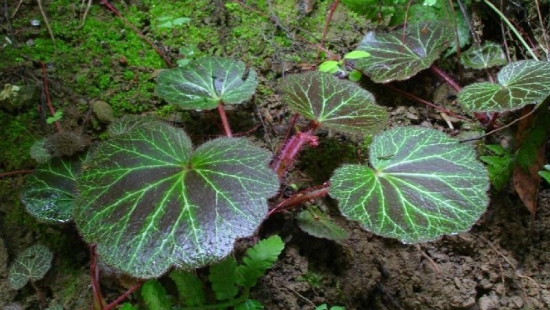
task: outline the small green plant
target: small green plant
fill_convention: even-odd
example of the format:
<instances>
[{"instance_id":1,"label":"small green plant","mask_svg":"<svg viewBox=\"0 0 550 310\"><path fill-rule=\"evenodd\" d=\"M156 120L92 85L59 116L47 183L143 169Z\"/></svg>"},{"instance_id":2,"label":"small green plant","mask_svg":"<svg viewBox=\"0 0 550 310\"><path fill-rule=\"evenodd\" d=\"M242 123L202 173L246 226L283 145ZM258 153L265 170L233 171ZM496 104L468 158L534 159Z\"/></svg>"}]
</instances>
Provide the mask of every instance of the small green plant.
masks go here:
<instances>
[{"instance_id":1,"label":"small green plant","mask_svg":"<svg viewBox=\"0 0 550 310\"><path fill-rule=\"evenodd\" d=\"M284 248L284 244L281 238L275 235L261 241L247 250L245 256L240 264L231 256L209 267L209 274L208 278L215 301L207 299L208 294L204 291L205 284L195 273L181 270L172 271L169 276L177 288L178 298L171 298L160 282L154 279L146 281L141 289L141 294L149 309L162 310L172 309L176 306L183 310L188 309L226 309L232 307L236 309L263 309L262 305L257 301L249 298L250 289L255 286L257 282L276 261Z\"/></svg>"},{"instance_id":2,"label":"small green plant","mask_svg":"<svg viewBox=\"0 0 550 310\"><path fill-rule=\"evenodd\" d=\"M63 115L63 111L59 110L55 112L53 116L47 118L46 120L47 124L51 124L62 119Z\"/></svg>"},{"instance_id":3,"label":"small green plant","mask_svg":"<svg viewBox=\"0 0 550 310\"><path fill-rule=\"evenodd\" d=\"M329 308L330 307L326 304L321 304L314 309L317 310L345 310L345 308L340 306L332 306Z\"/></svg>"},{"instance_id":4,"label":"small green plant","mask_svg":"<svg viewBox=\"0 0 550 310\"><path fill-rule=\"evenodd\" d=\"M539 171L539 175L549 184L550 184L550 165L545 165L544 168L546 170Z\"/></svg>"},{"instance_id":5,"label":"small green plant","mask_svg":"<svg viewBox=\"0 0 550 310\"><path fill-rule=\"evenodd\" d=\"M343 74L347 75L350 80L355 82L359 81L362 75L360 71L354 69L348 72L346 68L346 60L354 60L368 57L371 55L367 52L363 51L353 51L344 55L343 59L338 61L330 60L324 62L320 64L318 69L319 71L334 74L338 72L342 72Z\"/></svg>"},{"instance_id":6,"label":"small green plant","mask_svg":"<svg viewBox=\"0 0 550 310\"><path fill-rule=\"evenodd\" d=\"M496 191L501 191L508 182L511 176L513 169L514 164L514 160L512 155L509 151L505 149L500 145L486 145L484 146L488 151L487 155L480 156L480 160L486 163L488 168L489 176L492 185Z\"/></svg>"},{"instance_id":7,"label":"small green plant","mask_svg":"<svg viewBox=\"0 0 550 310\"><path fill-rule=\"evenodd\" d=\"M17 290L23 288L29 281L35 290L40 301L43 306L46 305L46 300L44 295L35 283L43 278L50 268L53 257L53 253L44 245L37 244L30 247L18 255L10 267L8 277L8 282L11 288Z\"/></svg>"}]
</instances>

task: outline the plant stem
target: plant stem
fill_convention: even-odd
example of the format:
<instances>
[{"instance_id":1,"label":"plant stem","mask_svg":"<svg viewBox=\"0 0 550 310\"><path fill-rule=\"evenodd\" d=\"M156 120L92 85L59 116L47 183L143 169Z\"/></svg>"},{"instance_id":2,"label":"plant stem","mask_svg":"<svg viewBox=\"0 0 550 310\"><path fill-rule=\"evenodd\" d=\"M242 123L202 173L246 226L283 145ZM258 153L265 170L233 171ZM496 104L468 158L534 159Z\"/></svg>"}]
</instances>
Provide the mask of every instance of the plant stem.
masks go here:
<instances>
[{"instance_id":1,"label":"plant stem","mask_svg":"<svg viewBox=\"0 0 550 310\"><path fill-rule=\"evenodd\" d=\"M17 170L19 171L14 171L3 173L0 174L0 178L2 178L14 175L21 174L28 174L33 172L35 170Z\"/></svg>"},{"instance_id":2,"label":"plant stem","mask_svg":"<svg viewBox=\"0 0 550 310\"><path fill-rule=\"evenodd\" d=\"M324 43L330 22L332 19L333 15L337 8L339 4L340 0L335 0L330 7L328 14L326 18L324 27L320 44L322 46L324 46ZM318 52L318 56L319 58L320 51Z\"/></svg>"},{"instance_id":3,"label":"plant stem","mask_svg":"<svg viewBox=\"0 0 550 310\"><path fill-rule=\"evenodd\" d=\"M539 60L532 50L522 37L517 30L510 22L502 13L499 9L494 6L490 1L486 0L484 0L484 3L489 7L506 23L509 28L516 36L522 44L524 47L529 53L533 59L538 60Z\"/></svg>"},{"instance_id":4,"label":"plant stem","mask_svg":"<svg viewBox=\"0 0 550 310\"><path fill-rule=\"evenodd\" d=\"M90 273L92 290L93 298L93 310L102 310L106 307L106 303L101 294L99 283L99 269L97 265L97 260L96 245L90 245Z\"/></svg>"},{"instance_id":5,"label":"plant stem","mask_svg":"<svg viewBox=\"0 0 550 310\"><path fill-rule=\"evenodd\" d=\"M280 180L285 173L295 160L297 156L307 142L312 146L318 146L318 138L313 135L314 131L319 127L318 123L312 121L310 124L310 128L304 132L296 132L283 148L272 164L272 168L277 174Z\"/></svg>"},{"instance_id":6,"label":"plant stem","mask_svg":"<svg viewBox=\"0 0 550 310\"><path fill-rule=\"evenodd\" d=\"M116 299L111 303L104 308L102 309L105 310L110 310L112 309L119 304L126 298L142 286L142 283L139 283L131 287L123 294Z\"/></svg>"},{"instance_id":7,"label":"plant stem","mask_svg":"<svg viewBox=\"0 0 550 310\"><path fill-rule=\"evenodd\" d=\"M268 212L268 217L275 213L280 212L284 210L301 204L305 201L318 198L323 197L327 195L329 190L329 183L325 182L324 184L306 189L299 192L286 199Z\"/></svg>"},{"instance_id":8,"label":"plant stem","mask_svg":"<svg viewBox=\"0 0 550 310\"><path fill-rule=\"evenodd\" d=\"M223 128L226 136L228 137L232 137L232 135L231 128L230 128L223 104L223 103L220 102L218 105L217 109L221 119Z\"/></svg>"},{"instance_id":9,"label":"plant stem","mask_svg":"<svg viewBox=\"0 0 550 310\"><path fill-rule=\"evenodd\" d=\"M45 62L41 62L40 61L43 75L44 82L43 80L44 89L44 93L46 98L46 103L48 107L52 117L56 116L55 115L55 111L51 102L50 98L48 85L47 80L47 74L46 67L44 63ZM58 120L54 122L59 133L63 131Z\"/></svg>"}]
</instances>

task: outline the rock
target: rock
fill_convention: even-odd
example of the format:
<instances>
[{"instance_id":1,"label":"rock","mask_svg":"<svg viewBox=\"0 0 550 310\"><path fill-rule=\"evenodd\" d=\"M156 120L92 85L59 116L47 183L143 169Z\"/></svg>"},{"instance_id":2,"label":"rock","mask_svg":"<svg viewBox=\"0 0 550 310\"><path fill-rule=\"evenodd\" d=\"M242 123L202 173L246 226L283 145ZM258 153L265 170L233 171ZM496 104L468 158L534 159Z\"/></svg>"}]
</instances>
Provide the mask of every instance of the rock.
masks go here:
<instances>
[{"instance_id":1,"label":"rock","mask_svg":"<svg viewBox=\"0 0 550 310\"><path fill-rule=\"evenodd\" d=\"M111 106L107 103L103 101L95 101L91 103L92 111L94 115L100 123L105 124L109 124L115 120L114 114Z\"/></svg>"},{"instance_id":2,"label":"rock","mask_svg":"<svg viewBox=\"0 0 550 310\"><path fill-rule=\"evenodd\" d=\"M38 88L33 85L28 85L18 86L10 84L5 84L4 87L0 93L0 108L6 111L11 112L17 111L25 108L37 101L38 97Z\"/></svg>"},{"instance_id":3,"label":"rock","mask_svg":"<svg viewBox=\"0 0 550 310\"><path fill-rule=\"evenodd\" d=\"M492 310L496 309L496 307L491 297L485 295L478 299L478 305L480 310Z\"/></svg>"}]
</instances>

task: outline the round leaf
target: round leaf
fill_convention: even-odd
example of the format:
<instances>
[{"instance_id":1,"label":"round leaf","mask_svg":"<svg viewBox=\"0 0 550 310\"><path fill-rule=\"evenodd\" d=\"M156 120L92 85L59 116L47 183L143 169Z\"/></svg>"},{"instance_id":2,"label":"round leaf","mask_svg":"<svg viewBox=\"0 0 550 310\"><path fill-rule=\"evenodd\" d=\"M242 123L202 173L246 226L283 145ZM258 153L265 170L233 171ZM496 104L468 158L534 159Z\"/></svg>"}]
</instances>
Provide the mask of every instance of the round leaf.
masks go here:
<instances>
[{"instance_id":1,"label":"round leaf","mask_svg":"<svg viewBox=\"0 0 550 310\"><path fill-rule=\"evenodd\" d=\"M158 277L172 266L194 269L222 259L232 251L234 239L251 235L267 215L267 198L275 194L278 188L278 180L275 174L267 165L271 156L269 152L251 145L245 139L221 138L205 143L193 152L191 142L184 132L161 122L148 122L101 144L85 164L85 168L78 179L78 188L80 195L75 206L75 221L82 235L88 242L97 244L98 253L107 264L138 278Z\"/></svg>"},{"instance_id":2,"label":"round leaf","mask_svg":"<svg viewBox=\"0 0 550 310\"><path fill-rule=\"evenodd\" d=\"M298 225L302 230L311 235L320 238L325 238L331 240L340 240L348 238L348 233L331 219L330 216L323 212L318 207L311 206L300 212L296 217Z\"/></svg>"},{"instance_id":3,"label":"round leaf","mask_svg":"<svg viewBox=\"0 0 550 310\"><path fill-rule=\"evenodd\" d=\"M331 180L330 195L338 200L340 209L344 216L351 220L359 221L363 228L376 234L386 237L396 238L405 243L415 243L433 240L445 234L453 234L468 230L485 211L489 201L488 195L489 183L487 170L475 157L475 151L471 146L459 143L436 130L423 128L401 127L382 133L374 138L369 151L369 156L372 168L360 165L346 165L336 170Z\"/></svg>"},{"instance_id":4,"label":"round leaf","mask_svg":"<svg viewBox=\"0 0 550 310\"><path fill-rule=\"evenodd\" d=\"M31 215L42 221L59 223L71 221L76 195L76 178L80 171L80 166L82 161L81 157L72 157L70 158L54 158L47 163L40 166L29 176L22 191L22 201Z\"/></svg>"},{"instance_id":5,"label":"round leaf","mask_svg":"<svg viewBox=\"0 0 550 310\"><path fill-rule=\"evenodd\" d=\"M289 104L290 108L308 119L317 121L322 125L335 130L353 133L376 132L386 125L388 114L385 109L375 104L375 99L371 93L348 81L339 79L327 73L315 71L311 71L306 73L290 75L282 83L283 101Z\"/></svg>"},{"instance_id":6,"label":"round leaf","mask_svg":"<svg viewBox=\"0 0 550 310\"><path fill-rule=\"evenodd\" d=\"M504 67L498 74L497 78L498 84L485 82L472 84L462 89L458 96L458 102L466 109L475 112L501 112L519 109L529 104L537 104L550 95L550 62L537 61L531 60L525 60L511 63Z\"/></svg>"},{"instance_id":7,"label":"round leaf","mask_svg":"<svg viewBox=\"0 0 550 310\"><path fill-rule=\"evenodd\" d=\"M28 248L20 254L17 257L10 267L8 278L10 286L14 289L17 290L25 286L29 280L34 281L41 280L51 267L51 262L53 258L53 254L45 245L35 245Z\"/></svg>"},{"instance_id":8,"label":"round leaf","mask_svg":"<svg viewBox=\"0 0 550 310\"><path fill-rule=\"evenodd\" d=\"M506 56L499 45L495 43L491 42L487 42L482 46L473 46L465 52L460 55L460 60L463 65L468 68L478 69L482 69L489 68L494 66L498 66L505 65L507 62Z\"/></svg>"},{"instance_id":9,"label":"round leaf","mask_svg":"<svg viewBox=\"0 0 550 310\"><path fill-rule=\"evenodd\" d=\"M385 83L396 80L405 80L415 75L419 72L429 67L449 45L449 41L453 39L453 34L452 30L447 23L439 21L429 21L427 22L412 24L408 24L404 30L400 29L387 33L378 33L374 31L368 32L358 47L358 50L368 52L370 57L362 58L358 59L355 64L356 68L369 75L374 82L381 83Z\"/></svg>"},{"instance_id":10,"label":"round leaf","mask_svg":"<svg viewBox=\"0 0 550 310\"><path fill-rule=\"evenodd\" d=\"M216 108L220 102L228 104L238 104L249 99L254 94L257 85L256 74L253 68L247 71L243 62L219 57L206 57L191 61L186 66L162 71L158 76L156 90L156 94L170 103L178 105L185 109L190 109L199 110Z\"/></svg>"}]
</instances>

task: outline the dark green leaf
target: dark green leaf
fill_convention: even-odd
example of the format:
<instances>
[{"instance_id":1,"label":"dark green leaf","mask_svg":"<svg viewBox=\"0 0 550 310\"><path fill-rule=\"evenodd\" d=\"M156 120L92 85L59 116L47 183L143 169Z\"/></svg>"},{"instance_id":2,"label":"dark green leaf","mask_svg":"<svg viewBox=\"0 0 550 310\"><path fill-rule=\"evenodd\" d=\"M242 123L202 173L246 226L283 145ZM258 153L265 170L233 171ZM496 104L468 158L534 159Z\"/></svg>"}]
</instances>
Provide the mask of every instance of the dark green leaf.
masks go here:
<instances>
[{"instance_id":1,"label":"dark green leaf","mask_svg":"<svg viewBox=\"0 0 550 310\"><path fill-rule=\"evenodd\" d=\"M174 281L178 290L180 299L183 301L186 306L196 306L203 305L206 299L202 285L203 285L201 281L194 273L186 271L180 270L174 270L169 274L170 278Z\"/></svg>"},{"instance_id":2,"label":"dark green leaf","mask_svg":"<svg viewBox=\"0 0 550 310\"><path fill-rule=\"evenodd\" d=\"M244 63L219 57L206 57L190 61L186 66L162 71L157 78L157 85L156 90L157 95L170 103L175 104L185 109L199 110L216 108L220 102L227 104L238 104L247 100L254 94L257 85L256 74L253 69L246 70Z\"/></svg>"},{"instance_id":3,"label":"dark green leaf","mask_svg":"<svg viewBox=\"0 0 550 310\"><path fill-rule=\"evenodd\" d=\"M490 155L480 156L480 160L486 163L491 183L496 191L501 191L510 179L514 166L514 161L510 152L509 152L499 145L484 145L488 150L495 155Z\"/></svg>"},{"instance_id":4,"label":"dark green leaf","mask_svg":"<svg viewBox=\"0 0 550 310\"><path fill-rule=\"evenodd\" d=\"M54 158L49 162L38 167L28 178L22 192L22 200L25 205L28 212L33 216L42 221L61 223L71 221L76 195L76 178L80 171L80 166L82 161L82 157Z\"/></svg>"},{"instance_id":5,"label":"dark green leaf","mask_svg":"<svg viewBox=\"0 0 550 310\"><path fill-rule=\"evenodd\" d=\"M511 63L504 67L498 74L497 78L498 84L486 82L472 84L465 87L458 95L458 101L465 109L475 112L501 112L515 110L523 107L529 104L538 104L550 95L550 63L546 62L530 60L525 60Z\"/></svg>"},{"instance_id":6,"label":"dark green leaf","mask_svg":"<svg viewBox=\"0 0 550 310\"><path fill-rule=\"evenodd\" d=\"M11 288L17 290L25 286L29 280L34 281L41 280L51 267L51 262L53 258L53 253L44 245L37 244L28 248L16 257L9 270L8 281Z\"/></svg>"},{"instance_id":7,"label":"dark green leaf","mask_svg":"<svg viewBox=\"0 0 550 310\"><path fill-rule=\"evenodd\" d=\"M375 104L375 100L371 93L348 81L339 79L327 73L315 71L305 73L290 75L282 82L283 101L289 104L293 111L300 114L308 119L317 121L322 125L335 130L353 133L360 133L377 132L386 125L388 114L385 109Z\"/></svg>"},{"instance_id":8,"label":"dark green leaf","mask_svg":"<svg viewBox=\"0 0 550 310\"><path fill-rule=\"evenodd\" d=\"M194 269L221 260L232 251L234 239L251 235L267 215L267 198L277 193L279 182L274 172L267 166L271 156L269 152L254 146L243 138L220 138L205 143L193 152L190 140L184 132L161 122L150 122L103 142L85 163L86 167L78 179L79 198L76 203L74 215L77 226L86 241L97 244L98 253L106 263L122 271L139 278L158 277L172 266Z\"/></svg>"},{"instance_id":9,"label":"dark green leaf","mask_svg":"<svg viewBox=\"0 0 550 310\"><path fill-rule=\"evenodd\" d=\"M162 310L170 310L171 306L169 301L167 297L167 293L165 289L161 284L161 283L154 279L152 279L145 282L141 288L141 294L143 298L149 309Z\"/></svg>"},{"instance_id":10,"label":"dark green leaf","mask_svg":"<svg viewBox=\"0 0 550 310\"><path fill-rule=\"evenodd\" d=\"M405 29L400 29L387 33L381 33L373 31L368 32L358 47L358 50L369 52L371 57L361 58L356 61L356 68L371 77L374 82L381 83L385 83L396 80L405 80L415 75L419 72L429 67L449 45L453 37L453 33L449 23L438 21L429 21L421 23L408 24Z\"/></svg>"},{"instance_id":11,"label":"dark green leaf","mask_svg":"<svg viewBox=\"0 0 550 310\"><path fill-rule=\"evenodd\" d=\"M237 283L241 286L249 288L255 286L258 279L264 275L267 270L273 265L284 248L284 243L280 237L275 235L259 242L254 247L247 249L246 254L243 260L243 264L238 266L237 271Z\"/></svg>"},{"instance_id":12,"label":"dark green leaf","mask_svg":"<svg viewBox=\"0 0 550 310\"><path fill-rule=\"evenodd\" d=\"M217 300L221 301L234 298L237 295L238 291L236 284L236 274L237 264L234 258L230 256L221 261L211 266L209 270L209 280L212 284L212 289L214 292Z\"/></svg>"},{"instance_id":13,"label":"dark green leaf","mask_svg":"<svg viewBox=\"0 0 550 310\"><path fill-rule=\"evenodd\" d=\"M315 206L311 206L298 214L297 219L298 225L302 230L311 235L320 238L326 238L332 240L339 240L348 238L348 233L331 219L328 215L324 213Z\"/></svg>"},{"instance_id":14,"label":"dark green leaf","mask_svg":"<svg viewBox=\"0 0 550 310\"><path fill-rule=\"evenodd\" d=\"M488 195L489 183L486 168L475 157L475 151L471 146L462 144L440 132L432 129L411 127L401 127L381 133L375 137L369 151L370 162L373 168L360 165L346 165L336 170L331 180L330 195L338 200L340 212L350 220L356 220L367 230L379 235L398 239L405 243L415 243L433 240L445 234L455 234L469 229L485 211L489 201Z\"/></svg>"},{"instance_id":15,"label":"dark green leaf","mask_svg":"<svg viewBox=\"0 0 550 310\"><path fill-rule=\"evenodd\" d=\"M473 46L465 52L460 55L460 60L463 65L467 68L480 69L484 69L489 68L494 66L498 66L505 65L507 62L506 56L503 51L501 47L497 44L492 42L486 42L481 46Z\"/></svg>"}]
</instances>

